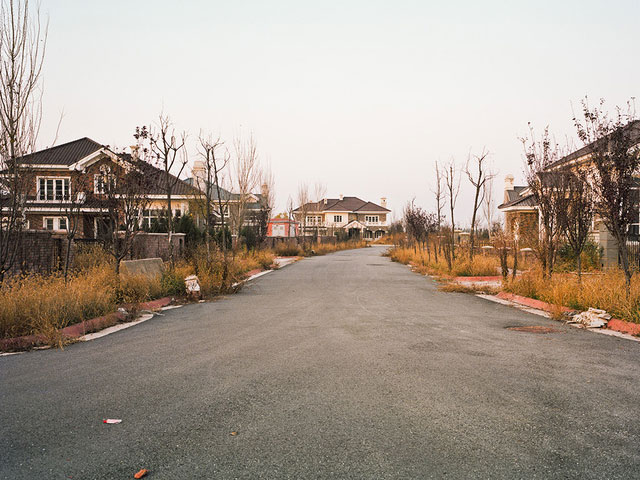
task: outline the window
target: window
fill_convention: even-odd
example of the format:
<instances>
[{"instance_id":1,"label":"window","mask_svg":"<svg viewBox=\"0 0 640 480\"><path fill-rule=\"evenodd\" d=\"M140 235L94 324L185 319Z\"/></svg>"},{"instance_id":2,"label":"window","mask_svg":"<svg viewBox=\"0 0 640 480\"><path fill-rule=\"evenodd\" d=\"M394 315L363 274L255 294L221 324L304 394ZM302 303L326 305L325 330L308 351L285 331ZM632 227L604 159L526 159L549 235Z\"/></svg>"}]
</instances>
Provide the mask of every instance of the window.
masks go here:
<instances>
[{"instance_id":1,"label":"window","mask_svg":"<svg viewBox=\"0 0 640 480\"><path fill-rule=\"evenodd\" d=\"M334 223L341 223L343 220L343 216L341 215L334 215L333 219Z\"/></svg>"},{"instance_id":2,"label":"window","mask_svg":"<svg viewBox=\"0 0 640 480\"><path fill-rule=\"evenodd\" d=\"M142 222L143 228L150 229L154 227L158 228L162 228L166 222L164 210L160 209L151 209L147 210L143 210L143 215Z\"/></svg>"},{"instance_id":3,"label":"window","mask_svg":"<svg viewBox=\"0 0 640 480\"><path fill-rule=\"evenodd\" d=\"M306 220L307 225L321 225L322 223L322 217L320 216L308 216L307 215Z\"/></svg>"},{"instance_id":4,"label":"window","mask_svg":"<svg viewBox=\"0 0 640 480\"><path fill-rule=\"evenodd\" d=\"M70 182L70 178L58 177L38 177L38 200L45 201L60 201L69 199Z\"/></svg>"},{"instance_id":5,"label":"window","mask_svg":"<svg viewBox=\"0 0 640 480\"><path fill-rule=\"evenodd\" d=\"M96 173L94 176L94 194L104 194L109 193L109 189L113 189L115 186L115 176L111 172L111 168L105 164L100 167L100 173Z\"/></svg>"},{"instance_id":6,"label":"window","mask_svg":"<svg viewBox=\"0 0 640 480\"><path fill-rule=\"evenodd\" d=\"M372 223L378 223L379 221L379 216L377 215L365 215L365 222Z\"/></svg>"},{"instance_id":7,"label":"window","mask_svg":"<svg viewBox=\"0 0 640 480\"><path fill-rule=\"evenodd\" d=\"M51 231L59 231L67 229L67 217L43 217L43 229Z\"/></svg>"}]
</instances>

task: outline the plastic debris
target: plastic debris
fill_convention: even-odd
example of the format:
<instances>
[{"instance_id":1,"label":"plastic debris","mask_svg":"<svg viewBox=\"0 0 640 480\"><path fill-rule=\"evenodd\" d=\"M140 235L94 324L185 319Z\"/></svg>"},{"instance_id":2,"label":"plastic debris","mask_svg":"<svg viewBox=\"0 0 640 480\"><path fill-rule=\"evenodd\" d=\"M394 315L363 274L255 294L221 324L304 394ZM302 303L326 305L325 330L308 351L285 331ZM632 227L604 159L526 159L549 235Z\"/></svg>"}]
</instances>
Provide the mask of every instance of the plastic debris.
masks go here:
<instances>
[{"instance_id":1,"label":"plastic debris","mask_svg":"<svg viewBox=\"0 0 640 480\"><path fill-rule=\"evenodd\" d=\"M122 422L122 420L120 419L103 419L103 423L106 424L118 424Z\"/></svg>"},{"instance_id":2,"label":"plastic debris","mask_svg":"<svg viewBox=\"0 0 640 480\"><path fill-rule=\"evenodd\" d=\"M236 436L238 433L235 431L233 431L229 434L232 436Z\"/></svg>"},{"instance_id":3,"label":"plastic debris","mask_svg":"<svg viewBox=\"0 0 640 480\"><path fill-rule=\"evenodd\" d=\"M143 468L134 475L134 478L137 479L143 478L148 472L148 470Z\"/></svg>"}]
</instances>

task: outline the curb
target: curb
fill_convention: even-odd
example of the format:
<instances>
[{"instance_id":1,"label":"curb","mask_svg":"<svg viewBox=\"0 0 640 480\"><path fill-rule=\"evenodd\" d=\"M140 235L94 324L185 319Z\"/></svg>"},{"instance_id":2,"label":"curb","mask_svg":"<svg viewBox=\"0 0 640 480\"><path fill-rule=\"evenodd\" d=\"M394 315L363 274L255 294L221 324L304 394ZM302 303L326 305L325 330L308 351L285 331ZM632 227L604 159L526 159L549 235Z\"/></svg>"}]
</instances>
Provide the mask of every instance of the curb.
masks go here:
<instances>
[{"instance_id":1,"label":"curb","mask_svg":"<svg viewBox=\"0 0 640 480\"><path fill-rule=\"evenodd\" d=\"M564 306L559 306L531 298L500 291L495 297L501 300L516 303L530 308L547 312L557 312L558 308L563 312L569 312L574 310ZM591 331L598 331L605 334L608 330L631 336L633 340L640 341L640 340L634 337L640 335L640 324L633 323L618 319L613 318L608 321L606 328L602 329L587 329Z\"/></svg>"},{"instance_id":2,"label":"curb","mask_svg":"<svg viewBox=\"0 0 640 480\"><path fill-rule=\"evenodd\" d=\"M59 329L58 332L63 339L67 340L79 338L91 333L111 327L126 320L125 315L120 312L113 312L106 315L87 320ZM2 339L0 339L0 352L11 352L30 349L47 343L47 336L40 334ZM173 299L169 297L164 297L159 299L143 303L137 304L137 310L157 310L170 304ZM124 305L125 308L131 308L133 304Z\"/></svg>"}]
</instances>

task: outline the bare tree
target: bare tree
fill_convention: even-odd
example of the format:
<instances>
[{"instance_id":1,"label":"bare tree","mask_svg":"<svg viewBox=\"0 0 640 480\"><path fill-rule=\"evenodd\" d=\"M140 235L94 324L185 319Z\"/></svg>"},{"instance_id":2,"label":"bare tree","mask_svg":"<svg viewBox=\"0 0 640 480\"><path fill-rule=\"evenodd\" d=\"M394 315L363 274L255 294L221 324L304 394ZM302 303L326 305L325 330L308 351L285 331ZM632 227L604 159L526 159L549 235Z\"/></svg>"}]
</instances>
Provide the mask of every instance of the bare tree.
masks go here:
<instances>
[{"instance_id":1,"label":"bare tree","mask_svg":"<svg viewBox=\"0 0 640 480\"><path fill-rule=\"evenodd\" d=\"M259 201L260 209L257 213L257 236L259 245L265 241L267 234L268 225L275 202L275 178L269 165L265 165L261 169L260 175L261 193Z\"/></svg>"},{"instance_id":2,"label":"bare tree","mask_svg":"<svg viewBox=\"0 0 640 480\"><path fill-rule=\"evenodd\" d=\"M559 210L559 222L561 230L576 259L578 278L580 284L582 269L581 256L588 240L593 218L593 192L589 180L588 170L583 166L577 166L571 171L563 172L565 179L564 183L566 195L564 205Z\"/></svg>"},{"instance_id":3,"label":"bare tree","mask_svg":"<svg viewBox=\"0 0 640 480\"><path fill-rule=\"evenodd\" d=\"M181 132L177 138L175 128L169 116L162 113L158 116L157 132L151 131L144 126L136 128L135 139L148 139L151 148L151 152L163 173L161 184L166 197L167 205L167 222L169 257L171 268L175 264L173 240L174 226L174 216L172 206L172 197L180 176L186 167L188 160L186 146L187 132Z\"/></svg>"},{"instance_id":4,"label":"bare tree","mask_svg":"<svg viewBox=\"0 0 640 480\"><path fill-rule=\"evenodd\" d=\"M0 189L0 284L4 279L6 272L13 266L25 222L26 201L33 179L31 169L20 158L34 151L39 129L41 116L41 75L47 38L47 25L42 26L39 10L31 11L28 1L1 0L0 7Z\"/></svg>"},{"instance_id":5,"label":"bare tree","mask_svg":"<svg viewBox=\"0 0 640 480\"><path fill-rule=\"evenodd\" d=\"M467 161L465 171L470 182L474 186L475 190L471 224L469 252L469 256L471 260L473 259L475 240L475 235L477 214L484 200L485 184L493 178L485 169L485 162L488 158L489 152L483 149L480 155L472 155ZM470 165L472 158L476 168L476 173L470 173Z\"/></svg>"},{"instance_id":6,"label":"bare tree","mask_svg":"<svg viewBox=\"0 0 640 480\"><path fill-rule=\"evenodd\" d=\"M627 242L631 223L636 223L638 216L638 192L635 182L640 166L640 125L630 103L625 110L619 108L613 117L603 110L604 101L592 109L585 98L582 103L583 120L574 119L579 138L589 149L590 160L593 165L591 181L594 192L594 210L616 241L620 262L625 275L627 290L629 294L632 272L630 267Z\"/></svg>"},{"instance_id":7,"label":"bare tree","mask_svg":"<svg viewBox=\"0 0 640 480\"><path fill-rule=\"evenodd\" d=\"M296 200L299 206L297 210L300 220L302 227L301 231L303 242L303 244L306 240L307 217L309 210L309 204L310 200L308 187L306 183L301 183L298 187Z\"/></svg>"},{"instance_id":8,"label":"bare tree","mask_svg":"<svg viewBox=\"0 0 640 480\"><path fill-rule=\"evenodd\" d=\"M148 207L149 199L147 194L148 188L148 183L141 160L132 156L132 162L123 161L116 165L103 165L100 170L102 189L107 208L107 221L105 227L107 233L104 239L105 247L113 256L115 260L115 273L119 274L121 261L130 254L136 237L140 231L139 224L141 213Z\"/></svg>"},{"instance_id":9,"label":"bare tree","mask_svg":"<svg viewBox=\"0 0 640 480\"><path fill-rule=\"evenodd\" d=\"M495 207L495 203L493 185L493 178L495 178L495 174L490 172L490 178L488 178L483 187L483 196L484 200L483 205L483 212L487 226L487 228L491 233L493 224L493 215Z\"/></svg>"},{"instance_id":10,"label":"bare tree","mask_svg":"<svg viewBox=\"0 0 640 480\"><path fill-rule=\"evenodd\" d=\"M252 193L256 188L260 178L260 170L258 162L257 145L255 139L251 133L248 138L243 138L239 136L234 140L235 160L235 166L234 185L238 199L237 203L231 213L232 217L234 233L239 239L241 230L245 222L248 208Z\"/></svg>"},{"instance_id":11,"label":"bare tree","mask_svg":"<svg viewBox=\"0 0 640 480\"><path fill-rule=\"evenodd\" d=\"M313 197L312 201L318 204L326 197L327 188L325 183L320 182L315 182L313 189ZM316 221L315 230L315 234L317 240L319 236L319 226Z\"/></svg>"},{"instance_id":12,"label":"bare tree","mask_svg":"<svg viewBox=\"0 0 640 480\"><path fill-rule=\"evenodd\" d=\"M199 138L199 147L198 152L201 158L204 169L203 178L194 178L197 187L202 193L197 203L203 217L205 225L205 242L207 253L207 264L211 263L211 235L217 223L215 217L220 218L222 242L221 248L226 257L226 240L225 214L228 208L228 198L223 198L222 191L220 186L222 173L229 161L229 154L223 150L224 144L219 137L215 138L211 136L206 137L201 134Z\"/></svg>"},{"instance_id":13,"label":"bare tree","mask_svg":"<svg viewBox=\"0 0 640 480\"><path fill-rule=\"evenodd\" d=\"M446 196L448 197L450 212L451 227L450 236L450 249L447 251L450 257L449 260L450 265L452 265L455 258L455 223L454 212L460 188L460 175L457 170L454 160L452 158L444 170L445 176Z\"/></svg>"},{"instance_id":14,"label":"bare tree","mask_svg":"<svg viewBox=\"0 0 640 480\"><path fill-rule=\"evenodd\" d=\"M435 197L436 203L436 211L437 223L436 227L437 237L437 245L434 251L436 263L438 260L438 254L440 250L440 243L441 229L443 218L442 210L443 210L445 203L445 194L442 183L443 181L441 169L436 160L435 164L436 186L432 191Z\"/></svg>"},{"instance_id":15,"label":"bare tree","mask_svg":"<svg viewBox=\"0 0 640 480\"><path fill-rule=\"evenodd\" d=\"M521 139L524 148L526 161L525 170L528 186L538 207L539 219L542 229L538 239L533 239L536 255L540 261L545 276L552 276L557 244L558 235L560 231L559 218L559 212L565 199L565 193L562 189L562 175L550 169L562 156L562 149L551 137L547 126L540 140L536 140L533 129L529 123L530 132L529 137Z\"/></svg>"}]
</instances>

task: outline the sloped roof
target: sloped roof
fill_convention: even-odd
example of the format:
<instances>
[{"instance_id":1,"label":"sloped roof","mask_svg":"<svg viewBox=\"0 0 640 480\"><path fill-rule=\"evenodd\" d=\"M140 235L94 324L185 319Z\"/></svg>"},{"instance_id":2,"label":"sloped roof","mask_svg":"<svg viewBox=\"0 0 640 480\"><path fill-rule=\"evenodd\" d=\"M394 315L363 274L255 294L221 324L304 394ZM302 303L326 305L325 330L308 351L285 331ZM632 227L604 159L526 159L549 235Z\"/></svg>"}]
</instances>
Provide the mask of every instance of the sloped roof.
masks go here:
<instances>
[{"instance_id":1,"label":"sloped roof","mask_svg":"<svg viewBox=\"0 0 640 480\"><path fill-rule=\"evenodd\" d=\"M353 196L346 196L341 199L324 199L318 202L311 202L306 204L306 212L313 212L333 211L340 212L355 212L359 211L366 212L378 212L383 213L391 211L374 203L365 201ZM299 207L294 210L298 211L302 208Z\"/></svg>"},{"instance_id":2,"label":"sloped roof","mask_svg":"<svg viewBox=\"0 0 640 480\"><path fill-rule=\"evenodd\" d=\"M589 154L597 143L603 141L603 138L579 149L560 159L547 167L549 169L557 167L582 157ZM640 120L635 120L626 125L624 129L629 131L631 140L636 144L640 144Z\"/></svg>"},{"instance_id":3,"label":"sloped roof","mask_svg":"<svg viewBox=\"0 0 640 480\"><path fill-rule=\"evenodd\" d=\"M105 146L87 137L83 138L52 147L21 157L19 162L33 165L53 165L68 166L99 150Z\"/></svg>"},{"instance_id":4,"label":"sloped roof","mask_svg":"<svg viewBox=\"0 0 640 480\"><path fill-rule=\"evenodd\" d=\"M58 165L62 168L67 167L103 148L107 147L87 137L83 137L77 140L29 154L19 159L21 163L32 165L36 170L38 165ZM132 160L131 154L119 152L118 156L128 163L135 165L143 171L148 181L149 188L148 195L162 195L166 193L164 186L165 182L164 171L146 162ZM200 191L178 178L173 191L173 195L197 195ZM172 181L176 179L175 175L170 175Z\"/></svg>"},{"instance_id":5,"label":"sloped roof","mask_svg":"<svg viewBox=\"0 0 640 480\"><path fill-rule=\"evenodd\" d=\"M505 192L509 200L498 206L500 210L511 207L535 207L536 205L533 194L523 194L528 188L528 186L516 186L511 190L506 190Z\"/></svg>"}]
</instances>

